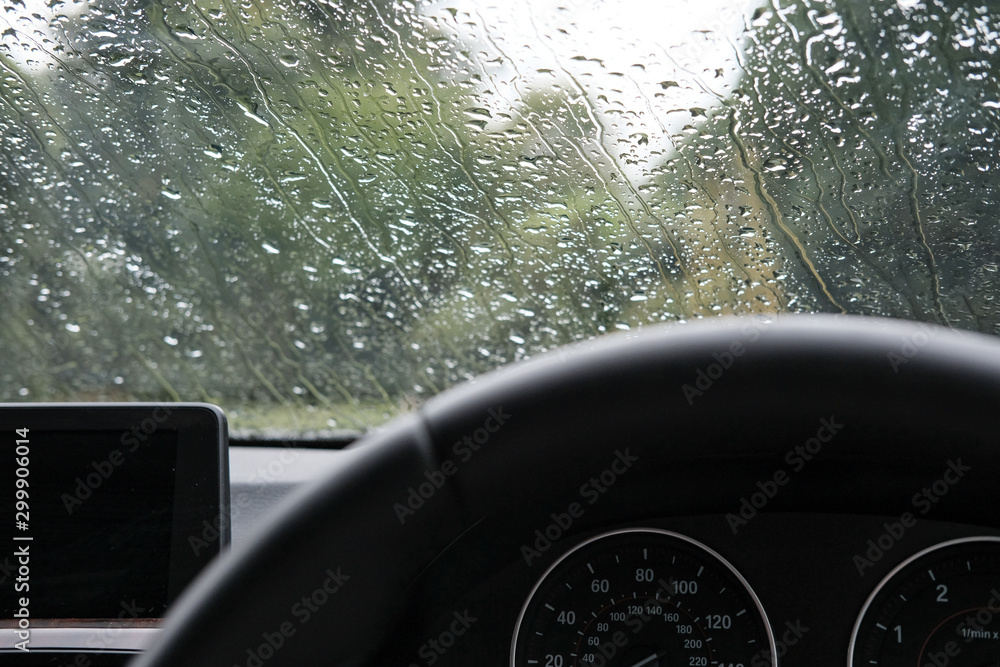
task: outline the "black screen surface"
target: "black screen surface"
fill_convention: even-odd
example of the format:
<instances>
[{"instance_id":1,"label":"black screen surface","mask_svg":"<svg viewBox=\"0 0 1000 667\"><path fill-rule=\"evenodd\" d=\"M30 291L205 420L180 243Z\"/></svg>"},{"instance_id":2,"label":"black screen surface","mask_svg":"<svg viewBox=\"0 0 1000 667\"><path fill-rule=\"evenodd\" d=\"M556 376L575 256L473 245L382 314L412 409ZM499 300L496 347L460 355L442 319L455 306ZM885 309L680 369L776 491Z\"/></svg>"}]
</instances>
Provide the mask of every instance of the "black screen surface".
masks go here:
<instances>
[{"instance_id":1,"label":"black screen surface","mask_svg":"<svg viewBox=\"0 0 1000 667\"><path fill-rule=\"evenodd\" d=\"M32 618L153 618L162 616L168 601L172 532L174 521L178 432L163 428L137 438L121 431L45 430L31 428L24 439L15 432L0 433L0 489L2 493L4 548L0 555L0 614L9 619L14 612L16 599L29 597ZM27 439L29 448L30 516L26 529L18 521L15 504L17 444ZM27 545L31 553L28 591L15 587L19 582L17 551Z\"/></svg>"}]
</instances>

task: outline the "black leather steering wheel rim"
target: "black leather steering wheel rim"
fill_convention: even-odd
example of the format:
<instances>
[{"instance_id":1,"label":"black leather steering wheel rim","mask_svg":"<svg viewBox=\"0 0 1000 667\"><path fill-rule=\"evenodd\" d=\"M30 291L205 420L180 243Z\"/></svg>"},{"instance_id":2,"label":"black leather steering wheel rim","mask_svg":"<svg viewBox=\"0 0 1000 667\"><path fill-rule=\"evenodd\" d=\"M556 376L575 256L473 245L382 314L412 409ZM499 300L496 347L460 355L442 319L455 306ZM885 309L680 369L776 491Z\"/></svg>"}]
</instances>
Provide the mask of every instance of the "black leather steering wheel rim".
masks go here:
<instances>
[{"instance_id":1,"label":"black leather steering wheel rim","mask_svg":"<svg viewBox=\"0 0 1000 667\"><path fill-rule=\"evenodd\" d=\"M141 667L187 665L370 664L407 612L412 585L439 554L484 516L530 517L545 500L571 496L582 480L624 447L642 464L630 486L670 478L670 488L653 502L636 500L637 514L728 512L720 494L699 494L707 483L723 489L744 466L763 465L786 451L788 440L826 415L842 421L851 434L811 472L821 481L794 497L778 499L769 510L867 512L874 497L885 511L901 501L879 495L878 480L883 474L922 475L914 450L931 459L948 456L956 444L1000 469L992 422L1000 400L1000 344L990 338L911 323L858 317L790 316L773 319L720 319L617 336L546 355L447 392L351 449L352 466L297 496L243 550L223 556L192 585L172 609L157 645L133 663ZM975 499L988 491L983 482L969 481L954 507L964 521L988 523L989 507L977 507ZM420 500L407 500L424 484Z\"/></svg>"}]
</instances>

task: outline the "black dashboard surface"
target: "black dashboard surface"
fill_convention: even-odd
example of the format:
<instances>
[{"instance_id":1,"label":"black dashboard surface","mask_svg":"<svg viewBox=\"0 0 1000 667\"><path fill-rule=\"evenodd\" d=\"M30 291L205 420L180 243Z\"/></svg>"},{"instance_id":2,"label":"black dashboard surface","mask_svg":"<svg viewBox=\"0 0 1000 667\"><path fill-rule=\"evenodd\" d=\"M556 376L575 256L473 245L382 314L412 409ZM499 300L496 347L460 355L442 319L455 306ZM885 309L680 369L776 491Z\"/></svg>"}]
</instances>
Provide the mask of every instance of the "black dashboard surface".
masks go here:
<instances>
[{"instance_id":1,"label":"black dashboard surface","mask_svg":"<svg viewBox=\"0 0 1000 667\"><path fill-rule=\"evenodd\" d=\"M330 664L510 665L512 638L519 613L548 566L582 540L606 531L641 525L681 533L714 550L739 571L759 598L783 665L844 665L860 611L888 572L925 548L960 537L1000 535L996 506L1000 459L994 422L1000 389L1000 357L994 340L887 322L807 318L771 325L760 321L694 325L634 339L622 338L565 354L559 352L438 397L415 414L344 452L348 465L290 503L276 519L203 577L180 603L159 644L138 665L244 663L271 652L282 665L324 657ZM603 664L600 660L552 652L533 659L550 667ZM297 625L288 615L305 593L322 609ZM320 596L320 573L343 572L346 585ZM267 632L292 623L279 653L260 642ZM653 667L666 655L656 651L643 658L602 662ZM691 665L753 665L756 653L735 662L684 662ZM986 605L992 581L973 593L978 606Z\"/></svg>"},{"instance_id":2,"label":"black dashboard surface","mask_svg":"<svg viewBox=\"0 0 1000 667\"><path fill-rule=\"evenodd\" d=\"M487 521L469 533L451 554L441 558L423 577L418 603L420 623L405 628L390 651L381 656L382 664L423 665L510 665L511 644L520 611L535 584L553 560L580 541L606 530L628 527L661 528L689 536L714 549L742 573L759 598L773 631L780 665L846 665L852 630L865 602L880 581L899 563L925 548L949 540L968 536L1000 535L1000 529L934 520L921 516L909 527L901 527L900 516L822 515L803 513L761 513L741 532L734 536L724 514L608 524L599 529L584 531L556 545L540 559L528 566L517 545L499 542L491 534L496 527ZM460 636L453 633L456 615L474 620ZM756 654L748 664L763 667L769 664L765 655Z\"/></svg>"},{"instance_id":3,"label":"black dashboard surface","mask_svg":"<svg viewBox=\"0 0 1000 667\"><path fill-rule=\"evenodd\" d=\"M628 469L609 486L590 486L564 503L539 498L534 513L484 517L429 566L415 585L408 623L400 626L391 647L377 659L383 664L420 665L509 665L512 639L522 606L548 567L568 550L594 536L625 528L656 528L683 534L715 550L740 572L757 595L772 627L781 665L846 664L852 629L867 598L892 568L925 548L953 539L977 536L1000 536L997 522L968 523L964 517L983 509L970 487L988 483L997 470L990 457L974 456L958 442L950 455L932 460L915 447L905 472L842 455L853 435L847 427L819 447L805 436L766 461L746 462L732 479L718 485L716 464L676 461L677 480L701 487L697 505L714 512L671 516L664 508L672 491L670 480L649 479L631 489ZM241 550L261 520L288 494L350 463L354 452L273 448L232 447L233 549ZM801 511L802 498L839 475L855 484L842 495L858 497L871 511L852 513ZM567 506L572 501L581 505L566 529ZM858 481L859 473L869 478L868 487ZM761 655L754 667L768 664Z\"/></svg>"}]
</instances>

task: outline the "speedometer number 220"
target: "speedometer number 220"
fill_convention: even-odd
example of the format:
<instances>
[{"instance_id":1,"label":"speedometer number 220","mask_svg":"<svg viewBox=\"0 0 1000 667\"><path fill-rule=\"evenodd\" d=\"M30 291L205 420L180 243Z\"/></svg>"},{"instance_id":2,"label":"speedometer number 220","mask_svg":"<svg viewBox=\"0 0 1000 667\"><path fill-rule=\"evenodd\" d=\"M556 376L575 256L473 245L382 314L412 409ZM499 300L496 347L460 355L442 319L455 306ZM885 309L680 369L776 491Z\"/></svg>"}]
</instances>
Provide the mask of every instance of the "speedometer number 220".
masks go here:
<instances>
[{"instance_id":1,"label":"speedometer number 220","mask_svg":"<svg viewBox=\"0 0 1000 667\"><path fill-rule=\"evenodd\" d=\"M583 542L557 560L541 578L522 609L512 645L511 660L512 667L540 665L544 667L664 667L748 667L752 664L775 664L773 638L764 612L749 585L730 564L709 548L682 535L655 529L631 529L602 534Z\"/></svg>"}]
</instances>

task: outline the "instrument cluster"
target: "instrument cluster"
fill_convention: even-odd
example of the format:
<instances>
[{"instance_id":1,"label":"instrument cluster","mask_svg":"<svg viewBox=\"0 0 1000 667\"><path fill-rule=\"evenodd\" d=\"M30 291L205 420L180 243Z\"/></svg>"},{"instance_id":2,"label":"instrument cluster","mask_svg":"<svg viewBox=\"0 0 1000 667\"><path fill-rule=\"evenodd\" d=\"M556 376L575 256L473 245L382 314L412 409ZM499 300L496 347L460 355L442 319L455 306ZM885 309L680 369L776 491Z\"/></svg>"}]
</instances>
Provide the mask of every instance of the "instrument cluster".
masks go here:
<instances>
[{"instance_id":1,"label":"instrument cluster","mask_svg":"<svg viewBox=\"0 0 1000 667\"><path fill-rule=\"evenodd\" d=\"M417 665L481 664L508 667L666 667L790 667L820 664L854 667L944 667L957 664L995 664L1000 653L1000 529L916 517L762 512L735 533L725 514L657 519L605 525L558 540L540 557L525 558L519 546L496 536L503 530L485 520L428 571L422 605L430 614L424 628L413 630L413 643L420 639L422 653L403 640L392 657ZM441 645L438 634L456 615L477 620Z\"/></svg>"}]
</instances>

